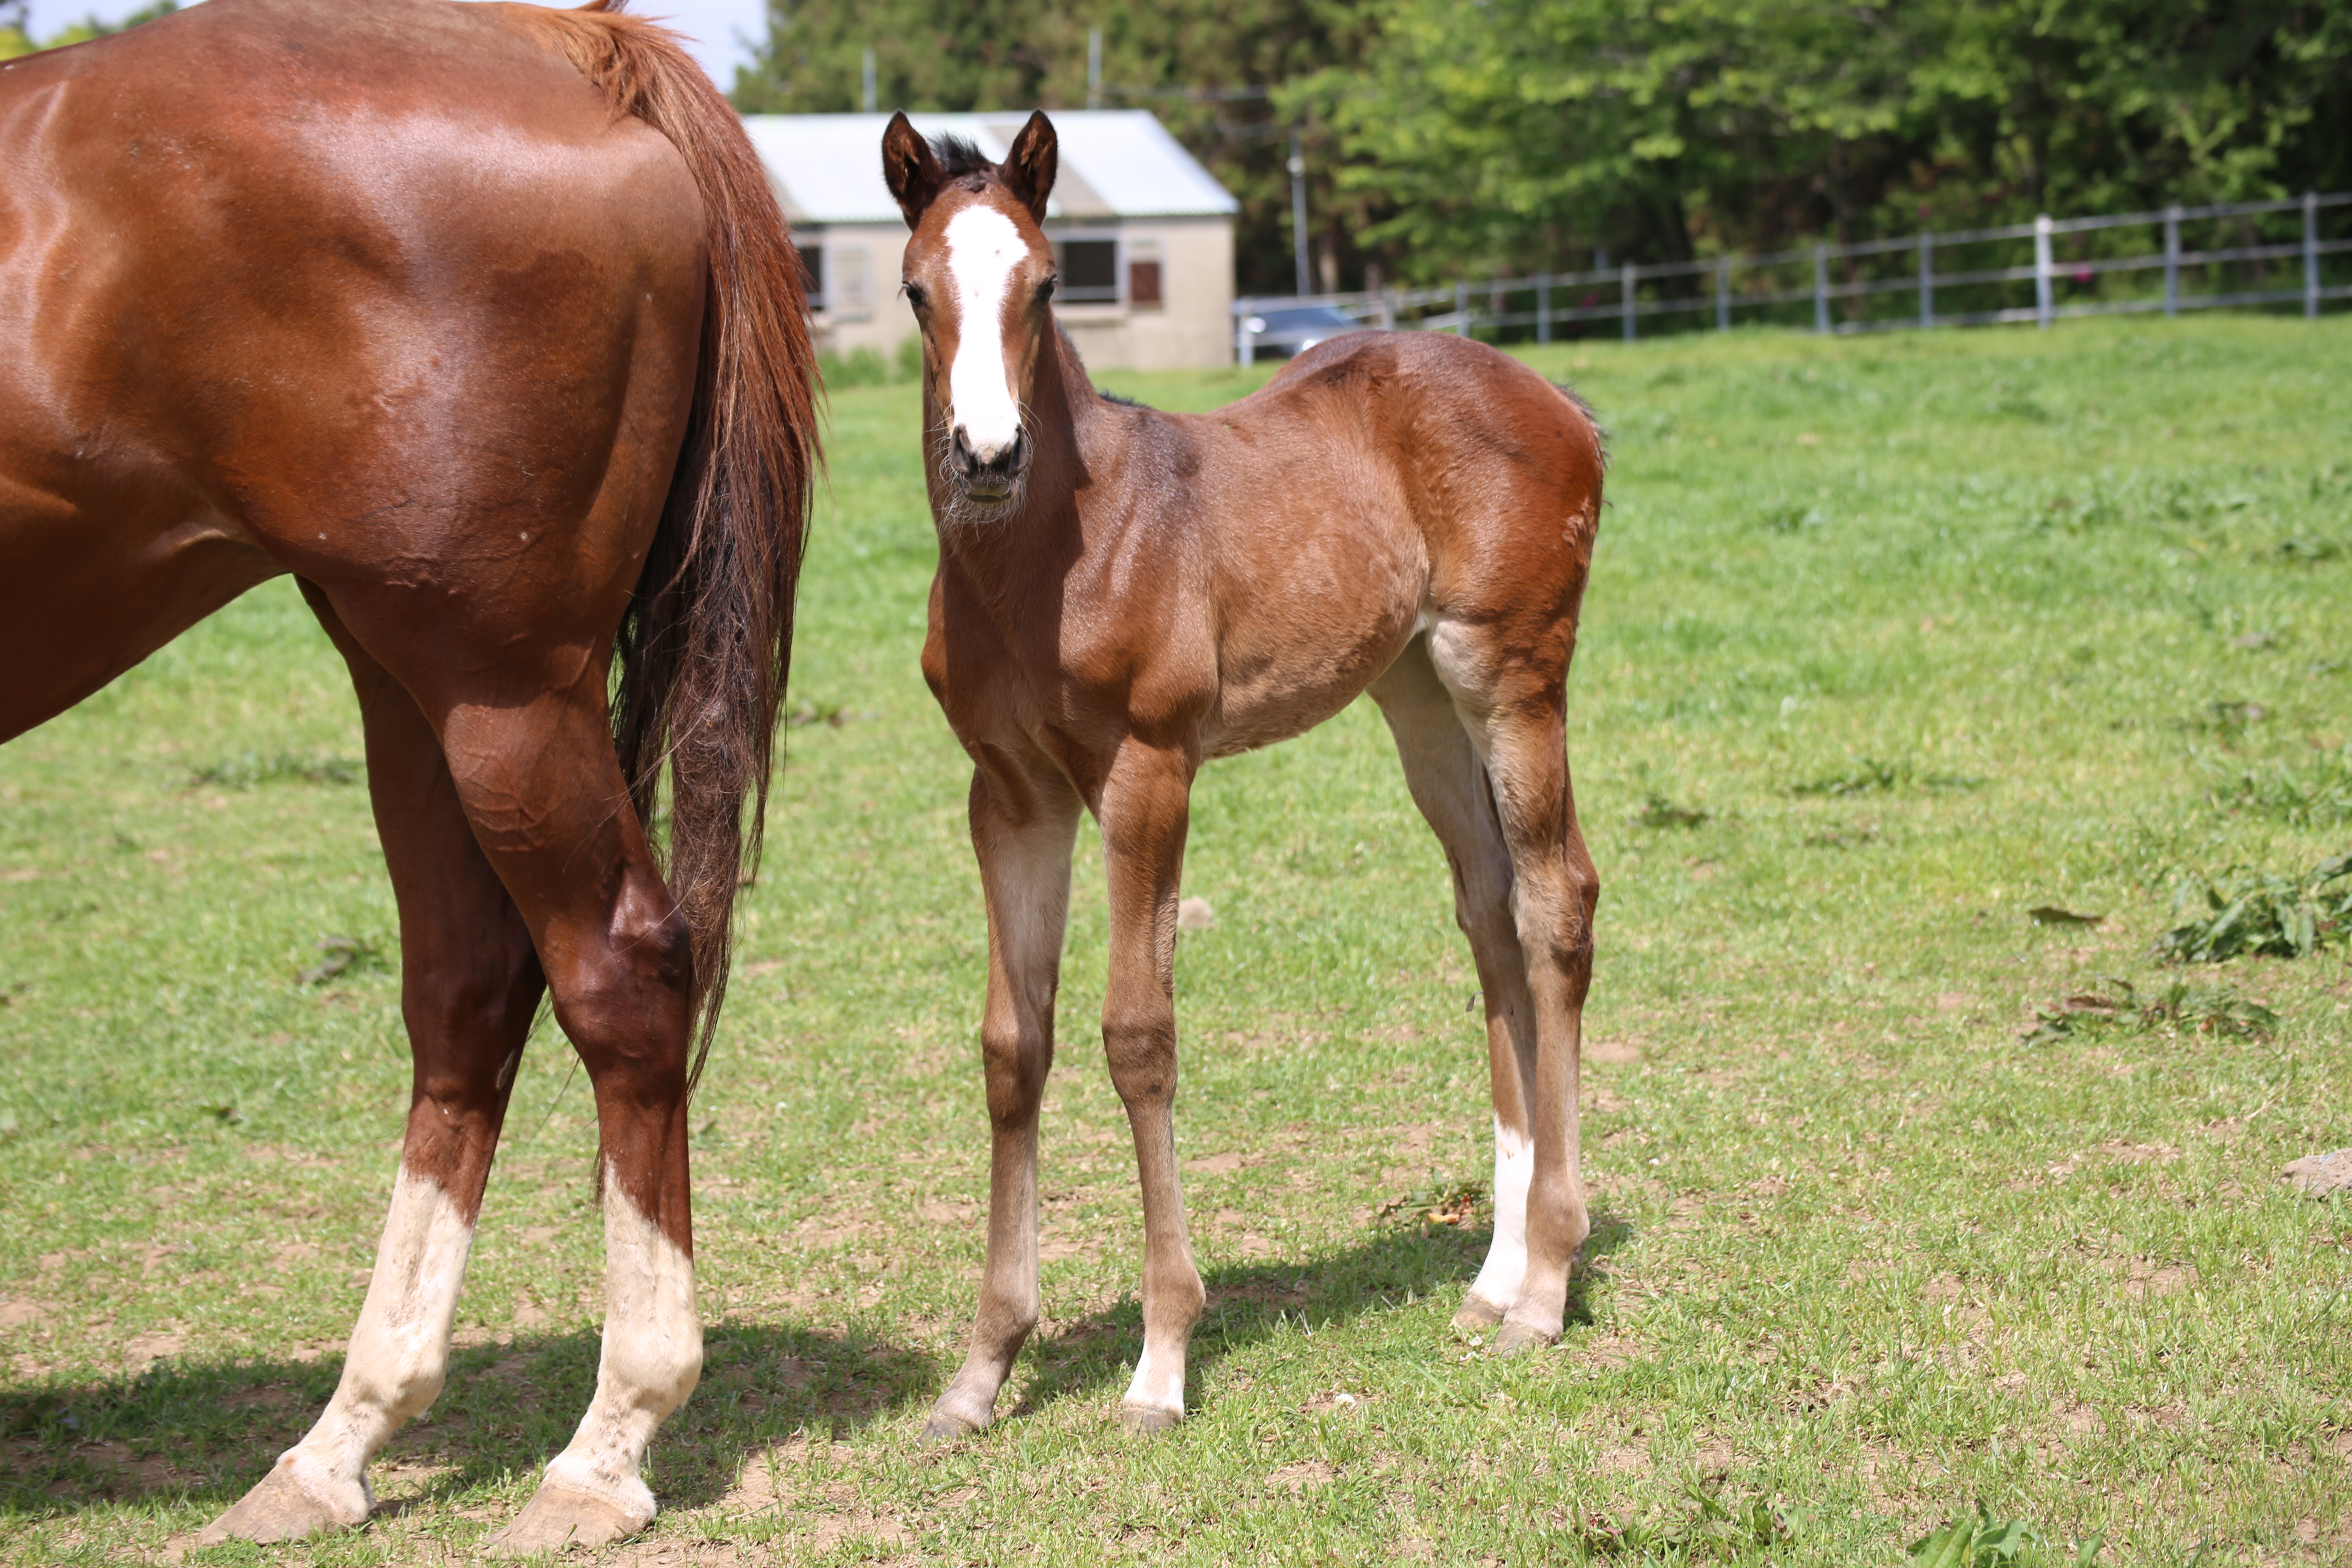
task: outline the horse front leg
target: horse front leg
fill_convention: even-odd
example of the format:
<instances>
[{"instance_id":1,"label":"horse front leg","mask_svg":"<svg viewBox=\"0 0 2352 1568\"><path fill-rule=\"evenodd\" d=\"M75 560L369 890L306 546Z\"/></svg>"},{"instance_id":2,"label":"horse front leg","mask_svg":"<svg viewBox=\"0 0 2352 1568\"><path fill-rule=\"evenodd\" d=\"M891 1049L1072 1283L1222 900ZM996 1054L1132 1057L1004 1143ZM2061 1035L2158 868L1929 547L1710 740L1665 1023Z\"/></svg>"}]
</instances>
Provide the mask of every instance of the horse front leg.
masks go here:
<instances>
[{"instance_id":1,"label":"horse front leg","mask_svg":"<svg viewBox=\"0 0 2352 1568\"><path fill-rule=\"evenodd\" d=\"M990 1202L986 1258L970 1350L959 1373L931 1410L922 1433L926 1441L948 1440L985 1427L993 1418L995 1400L1040 1312L1037 1193L1039 1107L1053 1060L1055 1005L1067 910L1072 850L1080 802L1058 771L1043 763L1031 769L977 769L970 795L971 828L986 898L991 957L982 1041L992 1137Z\"/></svg>"},{"instance_id":2,"label":"horse front leg","mask_svg":"<svg viewBox=\"0 0 2352 1568\"><path fill-rule=\"evenodd\" d=\"M304 585L350 665L362 710L373 810L400 910L404 1013L414 1057L413 1095L400 1165L373 1274L336 1393L314 1426L246 1496L203 1531L198 1543L288 1541L365 1521L373 1503L365 1467L398 1427L430 1405L444 1384L455 1307L487 1178L521 1051L544 982L523 920L472 837L438 742L406 691L353 644L330 609Z\"/></svg>"},{"instance_id":3,"label":"horse front leg","mask_svg":"<svg viewBox=\"0 0 2352 1568\"><path fill-rule=\"evenodd\" d=\"M1145 1224L1142 1299L1145 1336L1142 1352L1122 1405L1121 1425L1133 1432L1157 1432L1173 1427L1183 1417L1186 1359L1191 1333L1205 1304L1205 1293L1193 1260L1177 1165L1172 1113L1178 1070L1172 987L1177 906L1189 814L1190 761L1181 753L1144 747L1131 741L1123 746L1105 782L1098 809L1105 849L1110 923L1108 975L1103 1028L1110 1075L1129 1115L1137 1154Z\"/></svg>"}]
</instances>

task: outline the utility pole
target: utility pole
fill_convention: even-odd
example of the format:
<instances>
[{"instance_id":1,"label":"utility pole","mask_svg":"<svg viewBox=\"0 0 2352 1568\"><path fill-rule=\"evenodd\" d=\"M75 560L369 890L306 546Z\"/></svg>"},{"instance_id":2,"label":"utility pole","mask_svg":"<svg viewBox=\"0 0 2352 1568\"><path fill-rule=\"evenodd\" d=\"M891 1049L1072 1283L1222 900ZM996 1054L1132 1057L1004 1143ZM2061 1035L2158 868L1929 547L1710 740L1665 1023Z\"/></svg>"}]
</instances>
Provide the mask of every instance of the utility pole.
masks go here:
<instances>
[{"instance_id":1,"label":"utility pole","mask_svg":"<svg viewBox=\"0 0 2352 1568\"><path fill-rule=\"evenodd\" d=\"M1103 31L1099 26L1090 29L1088 38L1087 83L1087 107L1089 111L1100 109L1101 93Z\"/></svg>"},{"instance_id":2,"label":"utility pole","mask_svg":"<svg viewBox=\"0 0 2352 1568\"><path fill-rule=\"evenodd\" d=\"M878 106L876 50L869 46L863 52L862 93L863 110L867 113L877 112Z\"/></svg>"},{"instance_id":3,"label":"utility pole","mask_svg":"<svg viewBox=\"0 0 2352 1568\"><path fill-rule=\"evenodd\" d=\"M1295 125L1290 132L1290 152L1287 166L1292 184L1292 219L1294 237L1296 294L1303 297L1310 292L1306 167L1301 130Z\"/></svg>"}]
</instances>

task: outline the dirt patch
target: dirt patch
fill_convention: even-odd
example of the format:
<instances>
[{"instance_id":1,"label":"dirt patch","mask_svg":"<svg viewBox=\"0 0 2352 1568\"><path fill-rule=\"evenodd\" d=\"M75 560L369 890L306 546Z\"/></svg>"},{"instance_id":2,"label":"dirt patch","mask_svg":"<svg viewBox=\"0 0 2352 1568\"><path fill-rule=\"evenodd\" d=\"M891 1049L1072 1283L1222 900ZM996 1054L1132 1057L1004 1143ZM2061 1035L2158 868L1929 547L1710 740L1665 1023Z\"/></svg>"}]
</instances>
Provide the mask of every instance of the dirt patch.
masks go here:
<instances>
[{"instance_id":1,"label":"dirt patch","mask_svg":"<svg viewBox=\"0 0 2352 1568\"><path fill-rule=\"evenodd\" d=\"M1328 1484L1336 1478L1337 1472L1329 1464L1319 1460L1307 1460L1284 1466L1270 1473L1266 1479L1267 1490L1285 1490L1295 1496Z\"/></svg>"}]
</instances>

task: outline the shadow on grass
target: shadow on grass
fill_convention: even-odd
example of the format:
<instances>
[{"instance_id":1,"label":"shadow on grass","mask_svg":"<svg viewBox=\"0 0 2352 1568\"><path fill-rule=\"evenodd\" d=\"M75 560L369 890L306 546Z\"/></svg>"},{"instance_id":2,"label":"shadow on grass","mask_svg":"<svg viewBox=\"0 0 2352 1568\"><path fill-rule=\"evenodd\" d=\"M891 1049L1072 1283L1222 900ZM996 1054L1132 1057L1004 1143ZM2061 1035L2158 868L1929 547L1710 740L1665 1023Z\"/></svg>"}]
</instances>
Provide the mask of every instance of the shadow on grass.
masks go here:
<instances>
[{"instance_id":1,"label":"shadow on grass","mask_svg":"<svg viewBox=\"0 0 2352 1568\"><path fill-rule=\"evenodd\" d=\"M136 1377L0 1389L0 1513L39 1519L131 1503L226 1508L304 1433L335 1389L341 1361L158 1364ZM949 1367L932 1355L866 1334L735 1321L708 1331L701 1384L656 1441L651 1479L666 1509L702 1509L723 1499L745 1457L807 1430L840 1438L900 1415L910 1417L943 1387ZM488 1485L527 1487L533 1472L567 1442L593 1390L601 1336L586 1330L455 1350L445 1390L431 1410L392 1439L373 1473L389 1495L380 1512L437 1505ZM1441 1291L1475 1273L1489 1237L1444 1227L1381 1229L1349 1248L1301 1261L1224 1267L1205 1276L1210 1303L1192 1343L1194 1387L1224 1358L1296 1321L1313 1329L1346 1323ZM1131 1299L1032 1341L1032 1380L1013 1415L1124 1383L1141 1347L1140 1305ZM1626 1221L1598 1213L1567 1303L1569 1323L1589 1323L1594 1263L1632 1235Z\"/></svg>"},{"instance_id":2,"label":"shadow on grass","mask_svg":"<svg viewBox=\"0 0 2352 1568\"><path fill-rule=\"evenodd\" d=\"M1198 1389L1208 1373L1228 1355L1267 1338L1290 1321L1315 1330L1404 1306L1475 1275L1492 1234L1440 1226L1383 1228L1343 1251L1296 1262L1223 1267L1203 1274L1209 1302L1190 1345L1188 1388ZM1029 1415L1064 1397L1089 1394L1127 1381L1142 1348L1141 1304L1133 1297L1033 1340L1025 1352L1033 1374L1019 1404L1007 1415ZM1565 1317L1570 1327L1592 1322L1588 1296L1596 1283L1595 1263L1632 1237L1633 1226L1623 1218L1596 1210L1591 1230L1570 1281Z\"/></svg>"},{"instance_id":3,"label":"shadow on grass","mask_svg":"<svg viewBox=\"0 0 2352 1568\"><path fill-rule=\"evenodd\" d=\"M215 1510L236 1500L307 1430L336 1387L341 1360L257 1362L205 1365L160 1363L135 1378L0 1389L0 1513L50 1518L128 1503L200 1503ZM827 1334L796 1326L730 1323L707 1332L702 1384L656 1440L652 1479L665 1508L703 1508L724 1497L744 1456L810 1428L845 1436L933 1389L940 1376L930 1356L868 1336ZM378 1511L404 1511L508 1480L523 1482L568 1442L593 1389L601 1339L593 1330L455 1351L444 1392L429 1412L393 1438L373 1475L392 1497ZM401 1470L428 1472L420 1488L402 1484Z\"/></svg>"}]
</instances>

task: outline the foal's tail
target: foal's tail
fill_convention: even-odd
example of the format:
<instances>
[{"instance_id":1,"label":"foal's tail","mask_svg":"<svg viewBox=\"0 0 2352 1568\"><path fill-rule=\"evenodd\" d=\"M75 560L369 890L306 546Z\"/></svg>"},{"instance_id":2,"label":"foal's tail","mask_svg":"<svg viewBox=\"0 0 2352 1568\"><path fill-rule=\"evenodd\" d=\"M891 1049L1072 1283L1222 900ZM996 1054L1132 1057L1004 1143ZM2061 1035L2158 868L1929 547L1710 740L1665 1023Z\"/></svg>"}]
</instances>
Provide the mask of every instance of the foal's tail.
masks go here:
<instances>
[{"instance_id":1,"label":"foal's tail","mask_svg":"<svg viewBox=\"0 0 2352 1568\"><path fill-rule=\"evenodd\" d=\"M615 116L633 114L669 138L690 167L706 211L709 274L701 356L692 412L662 520L620 634L614 723L618 759L641 819L651 828L665 763L668 777L668 885L691 933L697 1043L689 1085L707 1055L728 980L731 916L737 888L758 858L777 715L788 672L795 587L803 558L817 443L813 389L814 365L798 258L783 216L734 110L667 30L618 12L623 0L593 0L574 11L517 8L606 93Z\"/></svg>"}]
</instances>

